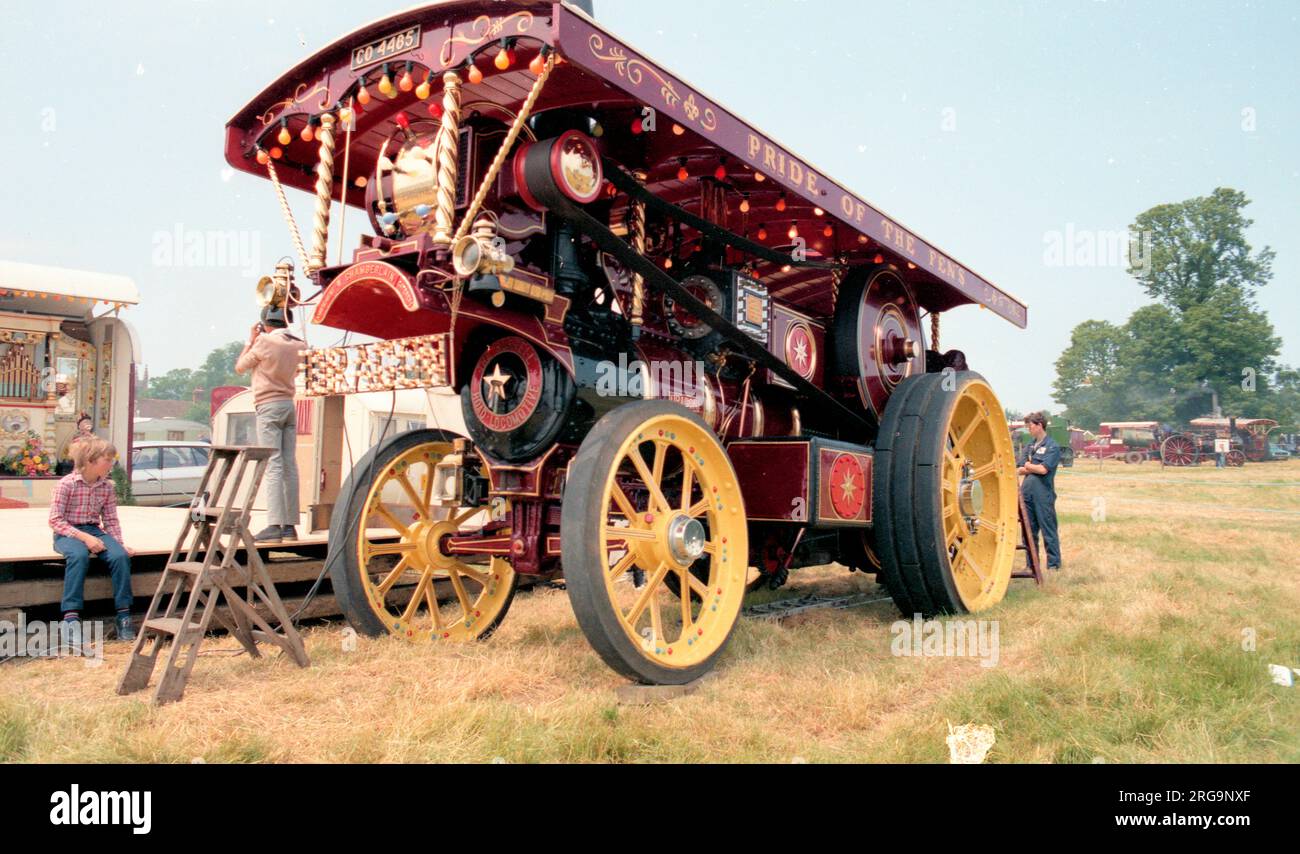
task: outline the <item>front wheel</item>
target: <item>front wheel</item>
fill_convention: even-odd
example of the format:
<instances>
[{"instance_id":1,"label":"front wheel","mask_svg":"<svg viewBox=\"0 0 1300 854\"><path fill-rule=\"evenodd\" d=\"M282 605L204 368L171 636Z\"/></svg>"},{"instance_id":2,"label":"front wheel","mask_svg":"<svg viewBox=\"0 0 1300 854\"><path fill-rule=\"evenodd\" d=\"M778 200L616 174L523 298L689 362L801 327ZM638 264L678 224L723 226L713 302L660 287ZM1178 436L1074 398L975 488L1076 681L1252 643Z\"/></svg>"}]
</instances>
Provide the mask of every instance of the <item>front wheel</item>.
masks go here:
<instances>
[{"instance_id":1,"label":"front wheel","mask_svg":"<svg viewBox=\"0 0 1300 854\"><path fill-rule=\"evenodd\" d=\"M444 507L434 497L436 466L454 451L455 435L432 429L398 434L375 447L360 459L344 484L330 529L328 563L336 598L353 629L370 637L387 634L418 642L486 639L502 621L513 600L518 579L509 562L499 557L469 558L447 553L448 538L489 535L489 539L509 539L510 530L500 519L504 507Z\"/></svg>"},{"instance_id":2,"label":"front wheel","mask_svg":"<svg viewBox=\"0 0 1300 854\"><path fill-rule=\"evenodd\" d=\"M625 404L604 417L589 433L570 467L563 498L561 523L562 555L567 589L579 626L602 659L619 674L645 684L680 685L696 680L712 669L730 637L743 602L748 564L748 536L744 504L735 474L725 450L702 420L679 405L661 400Z\"/></svg>"},{"instance_id":3,"label":"front wheel","mask_svg":"<svg viewBox=\"0 0 1300 854\"><path fill-rule=\"evenodd\" d=\"M888 402L875 451L873 478L874 539L879 552L880 576L903 614L935 615L983 611L1000 602L1008 589L1018 536L1018 489L1013 450L1001 406L987 382L976 373L928 374L904 381Z\"/></svg>"}]
</instances>

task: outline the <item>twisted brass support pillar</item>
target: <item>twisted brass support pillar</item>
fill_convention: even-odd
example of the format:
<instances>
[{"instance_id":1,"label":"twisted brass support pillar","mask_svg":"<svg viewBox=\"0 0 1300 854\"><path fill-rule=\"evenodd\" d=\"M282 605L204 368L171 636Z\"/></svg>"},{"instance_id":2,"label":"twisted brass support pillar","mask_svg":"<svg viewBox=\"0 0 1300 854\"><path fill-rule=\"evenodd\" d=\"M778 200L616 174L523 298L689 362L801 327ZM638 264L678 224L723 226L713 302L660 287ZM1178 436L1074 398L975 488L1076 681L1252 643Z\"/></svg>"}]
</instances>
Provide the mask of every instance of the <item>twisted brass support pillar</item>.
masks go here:
<instances>
[{"instance_id":1,"label":"twisted brass support pillar","mask_svg":"<svg viewBox=\"0 0 1300 854\"><path fill-rule=\"evenodd\" d=\"M631 204L629 230L633 250L639 255L645 256L647 239L646 232L646 207L644 201L634 199ZM644 278L638 273L632 273L632 283L633 292L630 321L632 325L634 339L639 337L644 321ZM647 176L642 172L634 172L634 177L640 182L644 182Z\"/></svg>"},{"instance_id":2,"label":"twisted brass support pillar","mask_svg":"<svg viewBox=\"0 0 1300 854\"><path fill-rule=\"evenodd\" d=\"M320 142L316 187L317 201L314 222L313 244L308 275L314 274L326 265L328 236L333 192L335 139L334 134L335 117L327 112L321 118L321 126L316 136Z\"/></svg>"},{"instance_id":3,"label":"twisted brass support pillar","mask_svg":"<svg viewBox=\"0 0 1300 854\"><path fill-rule=\"evenodd\" d=\"M461 79L457 73L449 71L444 76L443 108L444 112L436 143L437 195L432 243L441 248L450 248L452 244L459 172L459 136L461 116Z\"/></svg>"}]
</instances>

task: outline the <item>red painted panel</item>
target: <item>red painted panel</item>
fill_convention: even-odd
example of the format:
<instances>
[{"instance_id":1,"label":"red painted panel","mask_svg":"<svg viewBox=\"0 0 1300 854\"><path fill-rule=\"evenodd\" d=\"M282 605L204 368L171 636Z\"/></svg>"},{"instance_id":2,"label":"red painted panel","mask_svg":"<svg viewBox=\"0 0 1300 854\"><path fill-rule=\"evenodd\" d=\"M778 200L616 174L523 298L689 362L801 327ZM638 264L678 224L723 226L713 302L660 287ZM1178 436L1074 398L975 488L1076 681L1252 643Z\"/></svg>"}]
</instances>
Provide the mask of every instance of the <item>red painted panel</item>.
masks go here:
<instances>
[{"instance_id":1,"label":"red painted panel","mask_svg":"<svg viewBox=\"0 0 1300 854\"><path fill-rule=\"evenodd\" d=\"M744 499L747 518L754 521L807 522L809 518L811 494L810 443L806 441L792 441L732 442L727 449L736 472Z\"/></svg>"}]
</instances>

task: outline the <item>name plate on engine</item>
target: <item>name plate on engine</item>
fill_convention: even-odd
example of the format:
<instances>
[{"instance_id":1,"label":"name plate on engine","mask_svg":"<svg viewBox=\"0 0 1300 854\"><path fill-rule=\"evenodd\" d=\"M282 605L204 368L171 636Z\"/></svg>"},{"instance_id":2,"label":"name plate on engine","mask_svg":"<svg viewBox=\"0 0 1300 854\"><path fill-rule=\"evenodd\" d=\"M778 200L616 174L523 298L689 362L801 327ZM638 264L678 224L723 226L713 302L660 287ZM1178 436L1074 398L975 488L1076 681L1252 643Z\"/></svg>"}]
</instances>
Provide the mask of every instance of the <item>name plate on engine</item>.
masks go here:
<instances>
[{"instance_id":1,"label":"name plate on engine","mask_svg":"<svg viewBox=\"0 0 1300 854\"><path fill-rule=\"evenodd\" d=\"M451 334L434 335L307 351L303 356L299 370L307 396L318 397L359 393L447 387L451 385L450 355L451 349Z\"/></svg>"}]
</instances>

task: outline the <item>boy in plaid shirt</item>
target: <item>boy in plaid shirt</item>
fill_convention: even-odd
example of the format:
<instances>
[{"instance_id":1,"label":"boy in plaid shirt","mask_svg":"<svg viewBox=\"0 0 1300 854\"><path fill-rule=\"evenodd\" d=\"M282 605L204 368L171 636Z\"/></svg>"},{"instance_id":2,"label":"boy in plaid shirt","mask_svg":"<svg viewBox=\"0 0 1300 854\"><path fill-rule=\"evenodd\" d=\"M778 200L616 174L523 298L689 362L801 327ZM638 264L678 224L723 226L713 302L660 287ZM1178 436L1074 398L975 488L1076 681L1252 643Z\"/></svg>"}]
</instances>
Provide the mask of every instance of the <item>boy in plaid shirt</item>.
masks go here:
<instances>
[{"instance_id":1,"label":"boy in plaid shirt","mask_svg":"<svg viewBox=\"0 0 1300 854\"><path fill-rule=\"evenodd\" d=\"M115 447L103 440L94 437L73 443L71 452L76 470L62 479L55 487L49 513L49 523L54 535L54 548L67 559L62 606L65 622L77 623L83 603L84 582L92 555L101 558L110 568L116 609L116 626L119 640L133 640L135 636L129 615L133 599L130 575L130 557L134 552L122 544L122 533L118 517L114 484L109 476L116 456Z\"/></svg>"}]
</instances>

